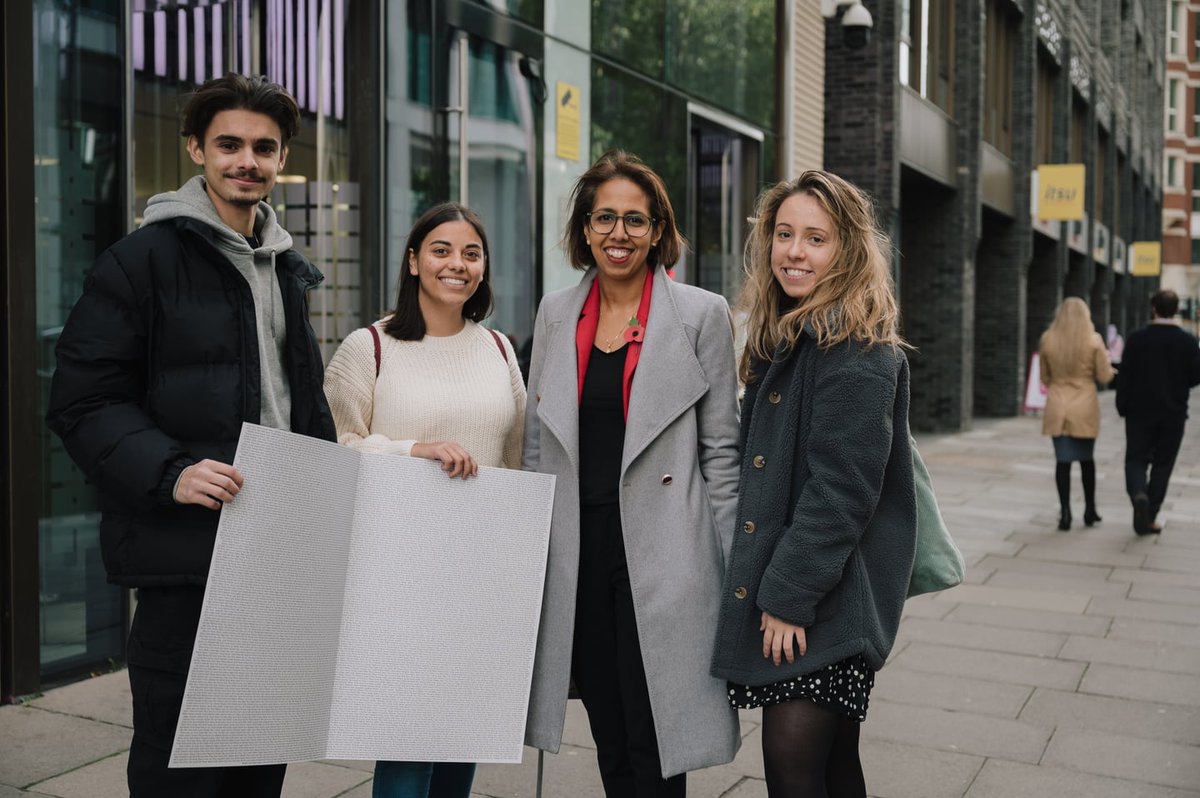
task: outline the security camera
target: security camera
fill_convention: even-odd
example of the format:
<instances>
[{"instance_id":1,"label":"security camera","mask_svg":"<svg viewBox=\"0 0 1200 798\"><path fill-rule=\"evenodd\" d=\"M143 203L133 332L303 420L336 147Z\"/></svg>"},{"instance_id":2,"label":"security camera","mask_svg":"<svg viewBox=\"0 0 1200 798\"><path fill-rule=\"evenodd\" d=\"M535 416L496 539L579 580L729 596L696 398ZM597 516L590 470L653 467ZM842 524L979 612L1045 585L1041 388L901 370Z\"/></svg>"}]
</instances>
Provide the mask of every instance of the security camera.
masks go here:
<instances>
[{"instance_id":1,"label":"security camera","mask_svg":"<svg viewBox=\"0 0 1200 798\"><path fill-rule=\"evenodd\" d=\"M869 42L873 21L871 14L860 2L855 2L846 9L842 16L843 42L848 49L860 49L866 46Z\"/></svg>"}]
</instances>

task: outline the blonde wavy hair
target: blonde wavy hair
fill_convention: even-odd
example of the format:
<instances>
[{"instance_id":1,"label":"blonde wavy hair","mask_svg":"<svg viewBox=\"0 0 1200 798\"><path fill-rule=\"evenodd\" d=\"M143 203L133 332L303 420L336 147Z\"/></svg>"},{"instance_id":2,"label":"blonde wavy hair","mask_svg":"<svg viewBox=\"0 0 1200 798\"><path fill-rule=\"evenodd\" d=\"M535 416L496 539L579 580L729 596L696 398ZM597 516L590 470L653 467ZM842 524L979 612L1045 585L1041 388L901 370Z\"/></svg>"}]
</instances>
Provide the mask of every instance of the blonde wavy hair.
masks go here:
<instances>
[{"instance_id":1,"label":"blonde wavy hair","mask_svg":"<svg viewBox=\"0 0 1200 798\"><path fill-rule=\"evenodd\" d=\"M1069 297L1062 302L1050 327L1042 334L1039 344L1040 355L1049 362L1061 365L1072 364L1084 359L1097 333L1093 324L1089 308L1085 301L1077 297Z\"/></svg>"},{"instance_id":2,"label":"blonde wavy hair","mask_svg":"<svg viewBox=\"0 0 1200 798\"><path fill-rule=\"evenodd\" d=\"M824 171L811 170L790 181L782 181L764 191L757 200L751 233L746 243L744 265L746 279L737 304L747 317L747 340L740 366L742 381L752 382L751 362L771 360L781 341L794 346L806 324L812 326L818 345L826 348L850 340L865 343L868 348L879 345L908 348L898 331L899 312L892 285L890 254L892 250L888 237L876 223L871 201L862 191L840 177ZM800 193L813 197L833 222L833 244L836 248L827 273L817 281L812 292L800 303L786 295L772 272L771 259L777 213L785 200Z\"/></svg>"}]
</instances>

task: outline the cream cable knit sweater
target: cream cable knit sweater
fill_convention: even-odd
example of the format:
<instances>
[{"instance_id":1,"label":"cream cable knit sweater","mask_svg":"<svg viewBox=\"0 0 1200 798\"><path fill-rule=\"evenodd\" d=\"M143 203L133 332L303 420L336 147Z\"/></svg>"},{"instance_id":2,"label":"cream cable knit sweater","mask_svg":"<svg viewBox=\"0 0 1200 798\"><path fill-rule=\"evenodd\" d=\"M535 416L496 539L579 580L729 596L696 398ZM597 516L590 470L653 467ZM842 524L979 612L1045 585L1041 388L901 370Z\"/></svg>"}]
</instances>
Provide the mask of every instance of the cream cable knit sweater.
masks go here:
<instances>
[{"instance_id":1,"label":"cream cable knit sweater","mask_svg":"<svg viewBox=\"0 0 1200 798\"><path fill-rule=\"evenodd\" d=\"M343 341L326 370L324 387L333 415L340 444L366 451L409 455L415 442L453 441L464 447L481 466L520 467L526 392L513 350L505 335L500 337L507 353L507 364L490 331L468 320L462 332L448 337L427 336L419 341L399 341L383 332L381 321L375 323L381 339L381 368L376 379L373 341L369 329L358 329Z\"/></svg>"}]
</instances>

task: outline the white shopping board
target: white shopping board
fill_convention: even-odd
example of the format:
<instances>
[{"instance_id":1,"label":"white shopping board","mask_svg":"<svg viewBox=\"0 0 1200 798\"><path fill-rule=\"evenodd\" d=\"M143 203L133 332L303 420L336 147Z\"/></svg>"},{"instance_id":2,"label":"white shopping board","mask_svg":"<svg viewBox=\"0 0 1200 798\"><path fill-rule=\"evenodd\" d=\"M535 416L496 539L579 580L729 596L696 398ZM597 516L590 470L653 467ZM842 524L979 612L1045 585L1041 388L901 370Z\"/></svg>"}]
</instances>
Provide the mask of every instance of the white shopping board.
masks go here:
<instances>
[{"instance_id":1,"label":"white shopping board","mask_svg":"<svg viewBox=\"0 0 1200 798\"><path fill-rule=\"evenodd\" d=\"M234 464L246 479L241 493L223 509L191 667L170 763L172 767L237 766L321 759L520 762L546 565L554 480L553 476L486 467L470 480L450 479L432 460L365 453L292 433L244 424Z\"/></svg>"}]
</instances>

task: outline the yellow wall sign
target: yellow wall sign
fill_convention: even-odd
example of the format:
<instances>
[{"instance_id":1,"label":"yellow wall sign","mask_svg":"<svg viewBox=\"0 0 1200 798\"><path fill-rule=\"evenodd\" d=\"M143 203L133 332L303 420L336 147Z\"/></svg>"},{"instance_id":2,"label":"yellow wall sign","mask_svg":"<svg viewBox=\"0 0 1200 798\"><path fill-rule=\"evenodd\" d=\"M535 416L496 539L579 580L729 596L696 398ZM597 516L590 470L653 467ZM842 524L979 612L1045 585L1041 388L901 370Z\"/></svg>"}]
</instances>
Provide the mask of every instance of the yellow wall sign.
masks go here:
<instances>
[{"instance_id":1,"label":"yellow wall sign","mask_svg":"<svg viewBox=\"0 0 1200 798\"><path fill-rule=\"evenodd\" d=\"M1071 221L1083 219L1084 213L1084 195L1086 168L1083 164L1043 164L1038 167L1038 198L1036 215L1039 219Z\"/></svg>"},{"instance_id":2,"label":"yellow wall sign","mask_svg":"<svg viewBox=\"0 0 1200 798\"><path fill-rule=\"evenodd\" d=\"M1132 266L1130 273L1134 276L1158 276L1161 272L1161 242L1144 241L1142 242L1134 242L1130 245Z\"/></svg>"},{"instance_id":3,"label":"yellow wall sign","mask_svg":"<svg viewBox=\"0 0 1200 798\"><path fill-rule=\"evenodd\" d=\"M556 156L562 160L578 161L580 156L580 91L578 86L558 81L556 85L555 100L556 128Z\"/></svg>"}]
</instances>

